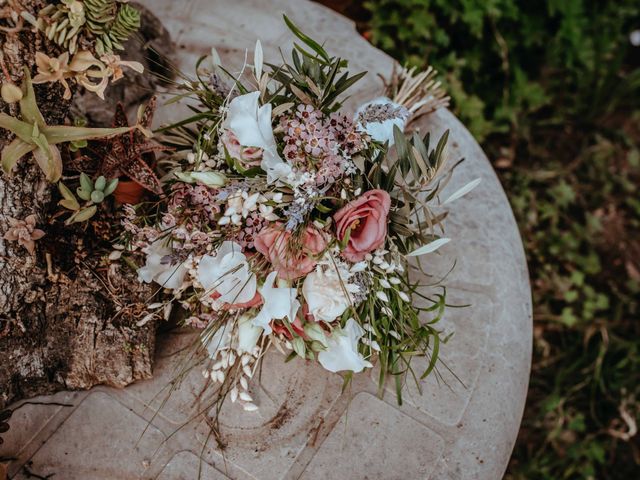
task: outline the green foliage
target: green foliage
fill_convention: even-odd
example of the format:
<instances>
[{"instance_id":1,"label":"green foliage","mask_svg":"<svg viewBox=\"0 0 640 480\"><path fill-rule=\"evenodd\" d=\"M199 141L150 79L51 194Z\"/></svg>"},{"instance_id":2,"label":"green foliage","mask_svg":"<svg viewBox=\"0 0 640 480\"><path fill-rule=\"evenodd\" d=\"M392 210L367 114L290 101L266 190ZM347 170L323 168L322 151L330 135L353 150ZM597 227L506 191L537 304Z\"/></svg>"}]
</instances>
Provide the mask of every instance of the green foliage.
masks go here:
<instances>
[{"instance_id":1,"label":"green foliage","mask_svg":"<svg viewBox=\"0 0 640 480\"><path fill-rule=\"evenodd\" d=\"M87 27L91 33L99 37L108 31L108 26L113 22L116 17L117 7L117 3L113 0L84 0L85 10L86 8Z\"/></svg>"},{"instance_id":2,"label":"green foliage","mask_svg":"<svg viewBox=\"0 0 640 480\"><path fill-rule=\"evenodd\" d=\"M372 14L370 24L372 41L398 59L417 65L431 64L447 75L448 89L452 96L458 113L476 136L482 140L491 134L508 132L512 127L522 127L531 121L530 115L538 115L551 122L560 122L567 116L582 122L592 122L624 101L640 101L627 95L640 83L640 71L628 75L622 68L629 46L628 33L638 25L636 20L640 15L640 4L633 0L614 2L601 2L585 0L534 2L517 2L513 0L457 0L372 0L365 3Z\"/></svg>"},{"instance_id":3,"label":"green foliage","mask_svg":"<svg viewBox=\"0 0 640 480\"><path fill-rule=\"evenodd\" d=\"M0 112L0 128L10 132L16 136L14 140L3 148L1 155L1 165L4 172L10 175L13 169L19 161L31 153L49 182L57 182L62 174L62 163L61 154L57 145L68 142L80 142L84 140L107 138L111 136L131 131L131 128L90 128L70 126L50 126L46 124L45 120L36 103L36 97L29 70L25 66L22 90L22 97L19 101L21 118L19 119Z\"/></svg>"},{"instance_id":4,"label":"green foliage","mask_svg":"<svg viewBox=\"0 0 640 480\"><path fill-rule=\"evenodd\" d=\"M117 0L64 0L57 4L52 3L48 5L38 13L38 18L35 24L51 40L64 47L73 55L77 50L80 38L90 39L95 42L95 51L100 56L111 53L115 50L124 50L123 44L140 26L140 12L128 4Z\"/></svg>"},{"instance_id":5,"label":"green foliage","mask_svg":"<svg viewBox=\"0 0 640 480\"><path fill-rule=\"evenodd\" d=\"M63 198L58 204L74 213L66 220L66 224L85 222L94 216L97 211L97 205L101 203L110 195L114 192L118 184L118 179L107 180L104 176L99 176L94 182L86 173L81 173L79 180L80 185L76 190L76 194L80 199L85 201L84 205L81 204L71 190L61 182L58 183L59 191Z\"/></svg>"},{"instance_id":6,"label":"green foliage","mask_svg":"<svg viewBox=\"0 0 640 480\"><path fill-rule=\"evenodd\" d=\"M39 16L38 27L43 30L48 39L53 41L67 49L72 54L76 52L78 40L86 21L85 9L83 3L78 0L63 0L58 4L49 4L39 12Z\"/></svg>"},{"instance_id":7,"label":"green foliage","mask_svg":"<svg viewBox=\"0 0 640 480\"><path fill-rule=\"evenodd\" d=\"M507 475L507 479L636 479L640 461L638 435L632 433L640 420L640 324L640 203L637 192L640 181L640 74L638 52L629 42L629 33L640 26L640 4L636 1L600 2L593 0L518 2L514 0L371 0L366 5L372 16L369 24L371 40L400 60L417 65L434 65L447 75L447 86L457 112L495 161L519 223L528 257L534 299L535 345L531 386L521 433Z\"/></svg>"},{"instance_id":8,"label":"green foliage","mask_svg":"<svg viewBox=\"0 0 640 480\"><path fill-rule=\"evenodd\" d=\"M97 38L96 43L96 52L100 55L111 52L114 50L124 50L123 43L134 33L140 28L140 12L134 8L127 4L121 4L114 21L105 29L104 33Z\"/></svg>"}]
</instances>

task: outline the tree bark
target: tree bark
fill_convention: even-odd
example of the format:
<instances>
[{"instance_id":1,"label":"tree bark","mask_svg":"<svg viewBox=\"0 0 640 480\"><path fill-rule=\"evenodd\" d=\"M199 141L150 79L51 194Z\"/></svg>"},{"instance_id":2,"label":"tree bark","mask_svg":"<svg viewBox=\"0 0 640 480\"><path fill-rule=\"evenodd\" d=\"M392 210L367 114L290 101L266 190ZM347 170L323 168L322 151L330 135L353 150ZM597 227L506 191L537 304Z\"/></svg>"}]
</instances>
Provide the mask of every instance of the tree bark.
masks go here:
<instances>
[{"instance_id":1,"label":"tree bark","mask_svg":"<svg viewBox=\"0 0 640 480\"><path fill-rule=\"evenodd\" d=\"M113 222L118 222L111 212L102 212L109 217L86 227L65 228L59 219L50 219L57 209L56 187L48 183L32 158L23 158L11 176L0 175L0 409L17 400L62 389L85 389L97 384L123 387L136 380L150 377L155 344L156 323L152 321L138 327L137 322L145 315L144 306L153 294L153 288L138 283L133 270L125 265L110 264L104 260L110 244L104 238L114 238ZM59 49L29 27L16 34L0 33L0 52L12 81L20 85L25 65L34 71L35 51L42 51L52 56L60 53ZM37 215L39 228L45 231L45 237L36 242L36 253L32 255L16 242L8 242L2 238L8 227L8 218L23 219L32 214ZM48 124L63 124L71 104L62 99L63 87L58 84L36 85L38 104ZM42 0L21 0L21 6L35 15L46 2ZM13 139L9 132L0 129L0 150ZM17 116L17 107L0 101L0 111ZM7 81L4 73L0 72L2 82ZM97 228L107 225L106 232Z\"/></svg>"}]
</instances>

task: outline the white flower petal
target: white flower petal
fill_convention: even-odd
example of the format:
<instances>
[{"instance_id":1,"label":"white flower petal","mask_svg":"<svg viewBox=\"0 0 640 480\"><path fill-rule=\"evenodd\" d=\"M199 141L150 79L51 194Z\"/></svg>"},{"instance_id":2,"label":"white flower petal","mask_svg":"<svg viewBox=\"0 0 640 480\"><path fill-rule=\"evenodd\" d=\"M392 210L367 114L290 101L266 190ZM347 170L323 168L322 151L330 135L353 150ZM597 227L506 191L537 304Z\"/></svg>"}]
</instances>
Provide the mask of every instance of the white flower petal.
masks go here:
<instances>
[{"instance_id":1,"label":"white flower petal","mask_svg":"<svg viewBox=\"0 0 640 480\"><path fill-rule=\"evenodd\" d=\"M246 352L252 352L253 348L256 346L257 342L264 330L263 328L255 326L252 322L250 317L246 316L242 316L238 321L238 343L237 350L239 353Z\"/></svg>"},{"instance_id":2,"label":"white flower petal","mask_svg":"<svg viewBox=\"0 0 640 480\"><path fill-rule=\"evenodd\" d=\"M159 239L144 249L147 255L145 266L138 269L138 277L139 281L147 283L155 282L161 285L165 288L174 289L178 289L183 285L187 270L186 266L182 263L178 264L172 264L166 261L166 257L172 254L172 250L167 244L166 239Z\"/></svg>"},{"instance_id":3,"label":"white flower petal","mask_svg":"<svg viewBox=\"0 0 640 480\"><path fill-rule=\"evenodd\" d=\"M253 325L257 327L262 327L266 334L272 334L272 329L269 323L275 319L282 320L287 316L292 323L295 319L301 302L296 298L297 290L293 288L274 288L277 272L271 272L267 277L263 286L259 289L264 302L261 310L253 320Z\"/></svg>"},{"instance_id":4,"label":"white flower petal","mask_svg":"<svg viewBox=\"0 0 640 480\"><path fill-rule=\"evenodd\" d=\"M348 370L358 373L371 365L358 351L358 342L365 332L357 323L354 319L349 319L343 329L336 328L327 339L328 346L326 350L319 352L318 356L318 360L325 369L332 372L336 372Z\"/></svg>"}]
</instances>

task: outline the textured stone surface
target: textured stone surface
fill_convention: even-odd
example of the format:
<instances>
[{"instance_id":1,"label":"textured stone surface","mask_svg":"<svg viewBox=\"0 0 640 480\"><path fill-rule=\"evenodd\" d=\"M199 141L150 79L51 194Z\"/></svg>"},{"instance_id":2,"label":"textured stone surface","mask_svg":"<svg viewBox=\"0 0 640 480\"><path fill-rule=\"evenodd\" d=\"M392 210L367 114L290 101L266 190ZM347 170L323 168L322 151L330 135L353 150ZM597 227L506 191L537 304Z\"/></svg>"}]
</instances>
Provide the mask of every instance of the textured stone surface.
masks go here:
<instances>
[{"instance_id":1,"label":"textured stone surface","mask_svg":"<svg viewBox=\"0 0 640 480\"><path fill-rule=\"evenodd\" d=\"M362 478L396 480L411 478L428 478L444 448L444 440L437 434L428 428L368 393L359 393L355 397L329 436L323 443L301 478L306 479L318 478L318 472L322 472L326 478Z\"/></svg>"},{"instance_id":2,"label":"textured stone surface","mask_svg":"<svg viewBox=\"0 0 640 480\"><path fill-rule=\"evenodd\" d=\"M197 479L199 475L204 479L211 480L226 480L229 478L221 473L192 453L187 451L183 451L176 454L169 462L156 480L190 480Z\"/></svg>"},{"instance_id":3,"label":"textured stone surface","mask_svg":"<svg viewBox=\"0 0 640 480\"><path fill-rule=\"evenodd\" d=\"M454 240L427 259L426 268L436 280L458 262L447 279L449 304L470 306L448 309L441 327L455 335L441 350L443 362L438 375L421 382L421 393L408 383L402 407L397 405L391 386L381 399L376 394L375 372L358 375L345 395L340 395L341 379L327 375L317 366L297 360L284 366L276 351L268 356L261 383L252 388L262 410L246 414L233 405L226 405L221 420L226 448L219 450L198 413L208 410L202 392L201 365L188 372L168 397L166 386L184 362L180 359L184 347L196 340L193 334L177 331L159 340L155 378L118 391L99 386L98 393L71 399L78 409L60 408L52 413L45 429L22 416L11 427L35 432L21 437L28 445L3 445L0 457L24 451L11 467L14 474L30 459L46 473L56 470L58 478L90 478L98 480L117 478L105 467L109 459L123 470L121 478L195 479L202 468L202 478L273 479L371 479L388 478L449 480L501 478L516 438L527 389L531 347L530 291L522 246L507 199L485 155L466 129L446 110L425 118L421 126L437 135L451 129L450 159L467 158L447 188L448 194L478 176L484 180L475 191L452 205L445 234ZM146 0L176 38L181 68L188 73L196 59L214 45L233 68L240 68L245 49L251 49L260 36L267 58L278 60L278 46L287 51L292 41L279 16L285 12L315 39L324 40L330 50L350 60L352 71L367 70L371 73L349 105L377 96L381 84L375 73L389 73L393 61L357 35L350 21L307 1L278 0L266 3L255 0L170 2ZM77 453L79 432L83 434L85 452L97 452L90 455ZM139 444L141 427L150 426ZM176 114L165 110L165 118Z\"/></svg>"}]
</instances>

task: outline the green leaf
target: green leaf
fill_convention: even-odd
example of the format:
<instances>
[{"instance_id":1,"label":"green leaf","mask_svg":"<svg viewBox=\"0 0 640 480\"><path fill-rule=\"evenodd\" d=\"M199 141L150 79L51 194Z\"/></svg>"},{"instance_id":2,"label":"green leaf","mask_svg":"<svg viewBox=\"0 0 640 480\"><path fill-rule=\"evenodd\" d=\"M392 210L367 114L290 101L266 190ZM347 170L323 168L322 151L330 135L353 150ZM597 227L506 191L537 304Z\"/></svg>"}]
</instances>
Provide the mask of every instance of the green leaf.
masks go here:
<instances>
[{"instance_id":1,"label":"green leaf","mask_svg":"<svg viewBox=\"0 0 640 480\"><path fill-rule=\"evenodd\" d=\"M227 178L221 173L211 171L207 172L191 172L191 178L200 183L209 186L213 186L220 187L225 185Z\"/></svg>"},{"instance_id":2,"label":"green leaf","mask_svg":"<svg viewBox=\"0 0 640 480\"><path fill-rule=\"evenodd\" d=\"M90 194L94 189L94 185L92 180L91 179L87 174L81 172L80 177L80 185L82 189Z\"/></svg>"},{"instance_id":3,"label":"green leaf","mask_svg":"<svg viewBox=\"0 0 640 480\"><path fill-rule=\"evenodd\" d=\"M92 191L89 191L82 188L77 188L76 191L77 194L82 200L89 201L91 200L91 195Z\"/></svg>"},{"instance_id":4,"label":"green leaf","mask_svg":"<svg viewBox=\"0 0 640 480\"><path fill-rule=\"evenodd\" d=\"M14 117L10 116L3 112L0 112L0 128L7 130L13 133L25 142L32 143L32 139L33 125L20 120Z\"/></svg>"},{"instance_id":5,"label":"green leaf","mask_svg":"<svg viewBox=\"0 0 640 480\"><path fill-rule=\"evenodd\" d=\"M62 175L63 166L60 152L56 146L44 144L46 148L38 148L33 151L34 158L46 176L48 181L53 183L58 181Z\"/></svg>"},{"instance_id":6,"label":"green leaf","mask_svg":"<svg viewBox=\"0 0 640 480\"><path fill-rule=\"evenodd\" d=\"M293 34L313 50L323 59L327 62L331 61L330 57L323 47L304 33L285 15L283 15L284 20L286 24Z\"/></svg>"},{"instance_id":7,"label":"green leaf","mask_svg":"<svg viewBox=\"0 0 640 480\"><path fill-rule=\"evenodd\" d=\"M328 345L325 333L321 326L317 323L308 323L304 328L305 333L308 337L316 342L320 343L323 347L327 347Z\"/></svg>"},{"instance_id":8,"label":"green leaf","mask_svg":"<svg viewBox=\"0 0 640 480\"><path fill-rule=\"evenodd\" d=\"M63 198L58 204L70 210L76 211L80 209L80 205L76 198L70 190L62 182L58 182L58 188Z\"/></svg>"},{"instance_id":9,"label":"green leaf","mask_svg":"<svg viewBox=\"0 0 640 480\"><path fill-rule=\"evenodd\" d=\"M33 125L37 125L43 127L46 125L43 117L38 107L29 69L25 67L23 68L24 73L23 90L24 95L20 102L21 117L27 122Z\"/></svg>"},{"instance_id":10,"label":"green leaf","mask_svg":"<svg viewBox=\"0 0 640 480\"><path fill-rule=\"evenodd\" d=\"M117 178L108 181L104 190L104 195L107 196L111 195L114 192L118 185L119 181Z\"/></svg>"},{"instance_id":11,"label":"green leaf","mask_svg":"<svg viewBox=\"0 0 640 480\"><path fill-rule=\"evenodd\" d=\"M91 193L90 197L92 202L98 204L102 202L104 200L105 196L103 192L99 190L95 190Z\"/></svg>"},{"instance_id":12,"label":"green leaf","mask_svg":"<svg viewBox=\"0 0 640 480\"><path fill-rule=\"evenodd\" d=\"M418 256L433 252L438 249L442 246L450 242L450 238L440 238L421 247L406 255L409 257Z\"/></svg>"},{"instance_id":13,"label":"green leaf","mask_svg":"<svg viewBox=\"0 0 640 480\"><path fill-rule=\"evenodd\" d=\"M94 186L94 190L101 191L101 192L105 189L106 185L106 181L105 177L101 175L96 180Z\"/></svg>"},{"instance_id":14,"label":"green leaf","mask_svg":"<svg viewBox=\"0 0 640 480\"><path fill-rule=\"evenodd\" d=\"M80 204L75 199L71 200L67 199L63 199L58 202L58 206L59 205L69 210L76 211L80 209Z\"/></svg>"},{"instance_id":15,"label":"green leaf","mask_svg":"<svg viewBox=\"0 0 640 480\"><path fill-rule=\"evenodd\" d=\"M97 211L97 206L93 205L79 211L67 220L68 223L81 223L86 221L93 217Z\"/></svg>"},{"instance_id":16,"label":"green leaf","mask_svg":"<svg viewBox=\"0 0 640 480\"><path fill-rule=\"evenodd\" d=\"M304 340L300 337L295 337L291 342L293 349L299 357L305 358L306 356L306 348Z\"/></svg>"},{"instance_id":17,"label":"green leaf","mask_svg":"<svg viewBox=\"0 0 640 480\"><path fill-rule=\"evenodd\" d=\"M92 140L110 137L130 132L137 127L105 128L94 128L67 126L47 126L41 129L50 144L56 144L68 142L75 142L83 140Z\"/></svg>"},{"instance_id":18,"label":"green leaf","mask_svg":"<svg viewBox=\"0 0 640 480\"><path fill-rule=\"evenodd\" d=\"M64 199L69 200L75 200L75 197L68 187L67 187L61 182L58 183L58 188L60 192Z\"/></svg>"},{"instance_id":19,"label":"green leaf","mask_svg":"<svg viewBox=\"0 0 640 480\"><path fill-rule=\"evenodd\" d=\"M19 160L37 148L35 145L29 144L18 138L16 138L2 150L1 158L2 168L6 174L10 175L12 170Z\"/></svg>"}]
</instances>

